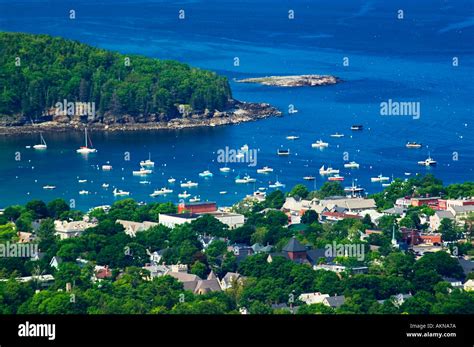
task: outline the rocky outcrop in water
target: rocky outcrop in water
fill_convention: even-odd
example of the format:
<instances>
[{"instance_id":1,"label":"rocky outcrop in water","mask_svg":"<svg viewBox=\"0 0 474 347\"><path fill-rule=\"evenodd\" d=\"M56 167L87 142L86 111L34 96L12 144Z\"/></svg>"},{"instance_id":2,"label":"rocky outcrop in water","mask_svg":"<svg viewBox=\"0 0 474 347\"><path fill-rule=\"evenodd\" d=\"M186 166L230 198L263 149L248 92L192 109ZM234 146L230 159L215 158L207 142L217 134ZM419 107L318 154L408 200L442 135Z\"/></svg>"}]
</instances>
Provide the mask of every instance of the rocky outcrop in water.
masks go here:
<instances>
[{"instance_id":1,"label":"rocky outcrop in water","mask_svg":"<svg viewBox=\"0 0 474 347\"><path fill-rule=\"evenodd\" d=\"M244 83L258 83L264 85L270 86L287 87L299 87L308 86L312 87L319 86L330 85L335 84L341 82L341 80L335 76L325 75L293 75L291 76L271 76L256 78L250 78L238 80L235 82Z\"/></svg>"}]
</instances>

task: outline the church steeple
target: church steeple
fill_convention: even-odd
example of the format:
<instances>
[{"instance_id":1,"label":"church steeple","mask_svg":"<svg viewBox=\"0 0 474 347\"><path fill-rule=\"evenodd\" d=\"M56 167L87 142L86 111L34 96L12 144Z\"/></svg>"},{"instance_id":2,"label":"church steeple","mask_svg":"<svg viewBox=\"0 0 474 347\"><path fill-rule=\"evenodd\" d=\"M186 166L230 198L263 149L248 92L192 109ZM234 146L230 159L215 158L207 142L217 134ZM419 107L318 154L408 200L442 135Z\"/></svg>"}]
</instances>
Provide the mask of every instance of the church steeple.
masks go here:
<instances>
[{"instance_id":1,"label":"church steeple","mask_svg":"<svg viewBox=\"0 0 474 347\"><path fill-rule=\"evenodd\" d=\"M392 232L392 238L391 243L393 247L398 248L399 246L397 241L395 237L395 225L393 225Z\"/></svg>"}]
</instances>

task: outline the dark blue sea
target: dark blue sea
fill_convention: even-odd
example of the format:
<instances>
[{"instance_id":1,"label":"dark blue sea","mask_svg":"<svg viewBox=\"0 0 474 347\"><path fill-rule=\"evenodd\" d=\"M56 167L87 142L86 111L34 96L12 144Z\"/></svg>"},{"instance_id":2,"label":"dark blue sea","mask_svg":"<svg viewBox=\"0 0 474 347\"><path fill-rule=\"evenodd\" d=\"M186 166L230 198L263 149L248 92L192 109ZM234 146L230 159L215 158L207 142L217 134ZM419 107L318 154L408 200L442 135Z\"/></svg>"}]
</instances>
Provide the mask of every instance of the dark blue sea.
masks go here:
<instances>
[{"instance_id":1,"label":"dark blue sea","mask_svg":"<svg viewBox=\"0 0 474 347\"><path fill-rule=\"evenodd\" d=\"M24 147L39 142L38 135L7 136L0 138L0 208L38 198L48 201L56 197L75 201L78 208L84 209L114 202L113 187L131 192L130 196L139 201L178 201L179 182L190 179L199 183L198 188L186 189L193 195L225 205L231 205L259 187L266 187L277 179L290 188L298 183L305 183L310 188L318 187L327 179L318 175L319 166L326 164L340 170L348 186L354 179L370 193L382 190L380 183L370 183L370 177L380 175L406 178L405 173L432 173L447 183L463 182L474 179L474 131L473 110L474 88L474 2L461 0L377 1L264 0L254 1L127 1L121 0L65 1L1 0L0 5L0 30L48 34L77 40L95 46L128 54L139 54L162 59L174 59L228 76L234 96L238 100L271 103L283 111L285 116L232 126L170 131L111 133L90 132L91 138L98 152L85 157L74 152L83 142L83 134L73 132L64 134L44 133L49 148L42 153ZM314 88L283 88L237 83L233 79L285 74L327 74L339 76L344 82L336 85ZM270 166L275 172L264 176L245 164L228 164L234 171L226 175L220 174L217 151L226 147L237 149L245 144L257 151L257 167ZM420 117L380 114L380 103L390 100L401 102L415 102L420 104ZM139 184L143 178L131 176L150 152L156 164L154 173L146 179L152 184ZM177 180L173 194L151 199L149 193L167 185L169 176ZM236 185L233 179L246 173L258 179L256 184ZM359 170L343 169L344 152L361 165ZM430 154L438 163L437 167L427 168L417 165L417 161L426 159ZM320 138L330 144L325 150L311 149L311 144ZM421 142L424 148L411 150L404 148L407 141ZM290 148L291 154L287 157L276 156L277 148ZM208 169L215 174L211 179L199 178L198 173ZM108 162L114 167L107 173L96 168ZM352 124L363 124L364 131L350 132ZM289 104L294 104L299 113L287 114ZM316 175L316 182L303 181L302 176ZM57 186L55 190L48 191L41 188L48 184ZM76 11L76 20L68 19L71 8ZM333 138L328 135L342 132L346 137ZM296 141L286 140L287 135L300 136ZM178 19L179 10L184 10L185 20ZM130 152L130 161L124 161L124 152ZM79 190L88 190L90 195L79 195ZM21 153L21 161L15 160L15 152ZM287 18L290 10L294 10L294 19ZM399 9L403 11L403 19L397 18ZM107 191L100 186L104 183L110 184ZM348 58L349 66L343 66L344 58ZM87 183L78 183L78 179L87 179ZM241 64L234 66L236 56Z\"/></svg>"}]
</instances>

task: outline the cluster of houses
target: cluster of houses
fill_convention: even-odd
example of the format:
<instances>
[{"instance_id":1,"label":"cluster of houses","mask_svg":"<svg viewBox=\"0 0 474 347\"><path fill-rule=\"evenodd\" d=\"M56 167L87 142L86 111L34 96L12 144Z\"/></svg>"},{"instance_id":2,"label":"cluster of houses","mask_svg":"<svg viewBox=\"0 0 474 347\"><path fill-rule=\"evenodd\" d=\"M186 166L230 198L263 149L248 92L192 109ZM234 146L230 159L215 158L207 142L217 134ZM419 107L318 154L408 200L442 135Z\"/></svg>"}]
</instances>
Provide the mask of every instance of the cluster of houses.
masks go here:
<instances>
[{"instance_id":1,"label":"cluster of houses","mask_svg":"<svg viewBox=\"0 0 474 347\"><path fill-rule=\"evenodd\" d=\"M400 228L398 240L392 234L392 246L401 249L413 248L421 256L423 252L443 250L441 234L436 233L443 218L447 218L461 224L469 213L474 211L474 199L447 200L436 197L409 197L398 199L392 208L378 213L374 199L355 197L336 196L323 199L308 200L295 197L286 197L281 211L288 215L288 228L301 226L301 218L306 211L312 210L317 213L320 222L331 223L346 219L362 219L368 214L375 226L383 215L396 215L403 219L409 206L429 206L435 210L435 214L423 222L429 223L428 233L408 228ZM350 268L338 263L334 254L327 254L326 249L318 249L301 243L293 236L280 252L275 252L273 246L257 244L252 245L240 244L229 244L227 250L234 253L237 263L255 254L266 254L268 263L280 256L300 264L305 264L316 270L332 271L339 275L343 273L355 274L368 273L368 268L364 266ZM231 230L243 226L245 222L244 215L227 210L218 209L215 202L200 202L196 203L183 203L178 206L178 213L160 213L157 222L148 221L140 222L121 220L115 221L123 226L126 234L132 237L159 224L171 228L196 220L204 215L211 215L224 224ZM150 262L142 268L150 271L149 279L167 275L174 277L183 284L184 288L198 294L227 290L235 281L242 283L246 279L238 273L229 272L220 279L212 272L205 278L189 273L187 265L181 264L163 265L162 258L165 249L149 253ZM97 221L86 216L82 221L54 221L56 234L62 239L66 239L79 236L87 229L97 225ZM329 307L336 308L342 305L346 299L341 295L332 296L320 293L305 293L300 295L299 300L307 304L320 303ZM92 281L99 281L113 276L111 270L106 266L95 265ZM464 284L458 280L446 278L453 288L460 288L469 291L474 291L474 280L468 280ZM458 259L466 275L474 271L474 262L467 258ZM389 299L397 306L401 305L411 294L401 293ZM216 237L198 235L204 251ZM34 240L34 233L19 232L20 242L30 242ZM361 233L362 240L373 234L379 234L383 232L374 228ZM50 266L57 268L62 260L57 256L51 259ZM55 279L50 275L45 275L44 282L51 283Z\"/></svg>"},{"instance_id":2,"label":"cluster of houses","mask_svg":"<svg viewBox=\"0 0 474 347\"><path fill-rule=\"evenodd\" d=\"M443 199L439 197L404 197L396 200L393 210L393 212L398 212L398 214L403 216L409 206L417 207L422 206L427 206L435 210L435 214L428 219L428 220L431 231L436 231L439 229L441 222L444 218L454 221L457 225L462 225L465 223L465 219L470 213L474 213L474 199L470 198L458 199Z\"/></svg>"}]
</instances>

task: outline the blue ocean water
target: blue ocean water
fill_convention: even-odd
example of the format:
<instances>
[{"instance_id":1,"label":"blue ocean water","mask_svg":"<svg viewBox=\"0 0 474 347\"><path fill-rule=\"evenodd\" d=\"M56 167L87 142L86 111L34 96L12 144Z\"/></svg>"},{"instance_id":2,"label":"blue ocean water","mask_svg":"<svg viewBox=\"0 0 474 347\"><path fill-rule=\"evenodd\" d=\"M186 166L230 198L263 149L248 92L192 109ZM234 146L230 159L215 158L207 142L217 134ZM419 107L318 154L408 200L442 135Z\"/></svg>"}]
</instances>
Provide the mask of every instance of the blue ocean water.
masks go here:
<instances>
[{"instance_id":1,"label":"blue ocean water","mask_svg":"<svg viewBox=\"0 0 474 347\"><path fill-rule=\"evenodd\" d=\"M173 194L157 198L148 197L152 191L168 185L167 178L174 177L178 181L190 179L199 182L199 187L187 190L203 200L215 200L221 205L230 205L256 189L278 179L289 188L298 183L305 183L311 188L320 186L326 179L318 175L318 168L324 164L340 169L347 186L354 179L371 193L382 189L380 184L370 183L370 178L378 175L404 177L404 173L432 173L447 183L461 182L474 179L473 95L474 59L474 3L470 1L341 1L333 2L309 0L287 1L131 1L39 1L27 0L15 2L0 0L0 30L50 34L129 54L138 54L165 59L175 59L225 75L230 79L234 97L239 100L271 103L284 111L286 116L232 126L184 130L117 134L92 132L91 137L98 152L85 158L74 152L83 142L81 133L44 134L49 149L42 153L24 147L38 142L37 134L0 138L0 207L37 198L48 200L57 197L74 200L81 209L113 202L112 187L130 191L132 197L140 201L178 201L177 193L183 190L176 184ZM281 88L235 83L234 79L258 76L311 73L336 75L345 81L337 85L317 88ZM256 175L256 169L243 164L231 164L232 172L225 176L218 171L217 151L226 147L238 149L245 144L258 151L257 167L270 166L276 170L270 175ZM380 116L380 103L386 100L420 102L421 114L419 120L409 116ZM151 185L144 185L131 172L139 167L138 162L147 158L149 151L156 164L155 171L148 179ZM233 178L248 173L259 180L256 184L236 185ZM343 170L344 153L362 165L359 170ZM425 159L430 154L438 163L437 167L425 168L417 165L417 161ZM329 147L323 150L311 148L311 143L319 139L329 142ZM406 150L406 140L424 143L421 150ZM211 179L200 179L197 174L207 168L215 174ZM291 148L290 157L277 157L277 148ZM114 168L110 173L96 168L109 161ZM350 132L351 124L364 124L363 132ZM286 114L291 103L300 111L291 115ZM305 175L317 176L316 182L302 181ZM48 183L58 188L48 192L41 188ZM345 133L342 139L328 137L334 132ZM299 140L289 141L284 138L289 135L301 136ZM70 9L76 10L76 20L69 19ZM185 20L178 19L179 10L185 10ZM288 19L288 10L294 10L294 19ZM78 195L82 189L90 191L91 195ZM108 191L101 188L102 183L110 183ZM459 65L453 67L453 57L458 57ZM403 19L397 19L398 10L403 10ZM21 161L14 160L16 152L21 153ZM132 155L129 161L124 160L126 151ZM240 65L234 66L234 57L239 57ZM345 57L349 58L349 66L342 65ZM88 179L87 183L78 183L78 179Z\"/></svg>"}]
</instances>

